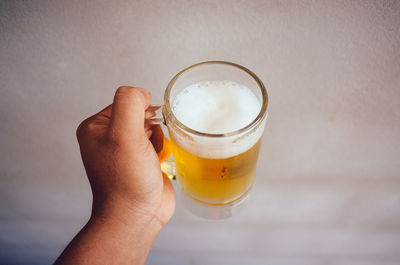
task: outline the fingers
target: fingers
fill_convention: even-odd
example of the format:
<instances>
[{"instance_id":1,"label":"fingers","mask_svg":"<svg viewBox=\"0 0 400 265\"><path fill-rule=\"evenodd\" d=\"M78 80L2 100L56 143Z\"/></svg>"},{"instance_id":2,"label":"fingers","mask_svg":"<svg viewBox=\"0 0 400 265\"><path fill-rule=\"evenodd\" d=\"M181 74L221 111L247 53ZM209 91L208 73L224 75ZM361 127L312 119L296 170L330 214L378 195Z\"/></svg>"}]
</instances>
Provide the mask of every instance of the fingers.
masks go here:
<instances>
[{"instance_id":1,"label":"fingers","mask_svg":"<svg viewBox=\"0 0 400 265\"><path fill-rule=\"evenodd\" d=\"M111 104L102 110L97 114L95 115L97 115L99 119L105 118L107 119L111 119L112 108L112 104Z\"/></svg>"},{"instance_id":2,"label":"fingers","mask_svg":"<svg viewBox=\"0 0 400 265\"><path fill-rule=\"evenodd\" d=\"M160 125L162 121L161 120L161 119L156 117L156 111L162 107L160 106L148 105L150 106L146 109L145 116L145 127L144 127L146 132L150 130L153 126L158 125Z\"/></svg>"},{"instance_id":3,"label":"fingers","mask_svg":"<svg viewBox=\"0 0 400 265\"><path fill-rule=\"evenodd\" d=\"M124 86L118 88L115 94L114 100L112 105L111 122L110 128L112 132L121 135L130 135L132 136L145 133L144 129L145 111L150 104L151 100L151 96L149 92L143 88L129 87Z\"/></svg>"},{"instance_id":4,"label":"fingers","mask_svg":"<svg viewBox=\"0 0 400 265\"><path fill-rule=\"evenodd\" d=\"M165 160L166 159L171 156L172 152L171 147L171 145L167 138L165 137L161 128L160 125L156 125L151 127L152 134L151 135L150 140L157 154L160 161L160 162Z\"/></svg>"},{"instance_id":5,"label":"fingers","mask_svg":"<svg viewBox=\"0 0 400 265\"><path fill-rule=\"evenodd\" d=\"M91 136L95 135L99 133L98 126L101 125L108 126L110 119L112 109L112 105L110 105L98 113L84 120L78 127L76 133L79 142L84 138L89 135Z\"/></svg>"},{"instance_id":6,"label":"fingers","mask_svg":"<svg viewBox=\"0 0 400 265\"><path fill-rule=\"evenodd\" d=\"M94 115L90 118L88 119L92 119L92 122L98 125L104 125L108 126L110 123L111 116L112 110L112 104L102 110L98 113Z\"/></svg>"},{"instance_id":7,"label":"fingers","mask_svg":"<svg viewBox=\"0 0 400 265\"><path fill-rule=\"evenodd\" d=\"M150 141L151 141L156 152L157 153L158 153L162 150L163 146L163 141L164 135L160 126L161 125L155 125L151 127L152 135L151 133Z\"/></svg>"}]
</instances>

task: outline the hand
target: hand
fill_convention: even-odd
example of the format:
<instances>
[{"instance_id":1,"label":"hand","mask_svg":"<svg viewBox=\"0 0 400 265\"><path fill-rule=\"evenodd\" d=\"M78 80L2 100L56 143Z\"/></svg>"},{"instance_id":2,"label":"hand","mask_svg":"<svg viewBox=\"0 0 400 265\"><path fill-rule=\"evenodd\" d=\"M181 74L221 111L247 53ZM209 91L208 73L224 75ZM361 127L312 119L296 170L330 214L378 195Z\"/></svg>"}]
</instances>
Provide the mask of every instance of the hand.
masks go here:
<instances>
[{"instance_id":1,"label":"hand","mask_svg":"<svg viewBox=\"0 0 400 265\"><path fill-rule=\"evenodd\" d=\"M155 148L158 152L163 142L163 134L159 126L152 126L145 129L145 111L150 106L151 96L147 90L133 87L120 87L116 92L113 104L109 106L97 114L83 121L77 129L77 136L81 151L82 158L93 193L93 203L92 216L99 216L126 219L132 217L142 216L157 220L162 226L168 222L174 212L175 202L173 188L170 181L161 171L158 157Z\"/></svg>"},{"instance_id":2,"label":"hand","mask_svg":"<svg viewBox=\"0 0 400 265\"><path fill-rule=\"evenodd\" d=\"M119 87L115 95L113 104L91 117L82 122L77 129L77 135L84 164L93 193L92 216L88 222L69 244L58 258L54 264L60 265L113 264L144 264L152 245L162 226L166 224L173 214L175 204L174 193L171 183L168 178L161 173L157 151L160 156L168 149L162 147L164 136L159 126L145 126L145 116L152 113L150 106L151 96L147 90L133 87Z\"/></svg>"}]
</instances>

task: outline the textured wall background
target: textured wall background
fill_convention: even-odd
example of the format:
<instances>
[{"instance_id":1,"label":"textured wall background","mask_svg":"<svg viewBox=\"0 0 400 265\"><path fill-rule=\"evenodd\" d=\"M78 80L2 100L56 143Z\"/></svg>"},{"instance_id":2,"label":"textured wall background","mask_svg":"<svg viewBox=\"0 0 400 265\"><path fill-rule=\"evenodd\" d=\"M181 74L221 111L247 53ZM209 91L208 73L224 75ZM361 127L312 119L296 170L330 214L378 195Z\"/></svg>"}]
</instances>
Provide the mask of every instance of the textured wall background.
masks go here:
<instances>
[{"instance_id":1,"label":"textured wall background","mask_svg":"<svg viewBox=\"0 0 400 265\"><path fill-rule=\"evenodd\" d=\"M183 209L179 203L175 215L159 236L148 259L148 264L286 264L290 265L337 264L391 264L400 264L400 1L102 1L3 1L0 8L0 264L50 264L89 217L91 197L75 138L75 129L81 120L99 110L111 102L114 91L120 84L142 86L151 90L155 103L160 103L166 84L177 71L196 62L215 59L237 62L255 71L267 85L270 95L270 117L263 142L256 186L251 203L238 217L218 222L198 219Z\"/></svg>"}]
</instances>

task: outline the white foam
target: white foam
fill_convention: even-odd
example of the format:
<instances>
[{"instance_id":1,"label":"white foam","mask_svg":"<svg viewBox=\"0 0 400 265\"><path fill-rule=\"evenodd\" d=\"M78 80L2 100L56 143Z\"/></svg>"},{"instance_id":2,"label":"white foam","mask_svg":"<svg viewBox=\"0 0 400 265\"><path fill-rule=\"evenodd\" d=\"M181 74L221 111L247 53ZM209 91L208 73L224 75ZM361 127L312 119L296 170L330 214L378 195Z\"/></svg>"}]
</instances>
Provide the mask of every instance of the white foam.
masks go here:
<instances>
[{"instance_id":1,"label":"white foam","mask_svg":"<svg viewBox=\"0 0 400 265\"><path fill-rule=\"evenodd\" d=\"M182 90L176 97L173 103L172 109L177 119L190 128L200 132L218 134L232 132L248 125L256 118L261 108L260 104L256 97L249 88L232 81L206 81L189 86Z\"/></svg>"},{"instance_id":2,"label":"white foam","mask_svg":"<svg viewBox=\"0 0 400 265\"><path fill-rule=\"evenodd\" d=\"M190 128L200 132L219 134L232 132L241 129L248 125L256 118L259 113L261 108L261 104L251 90L247 87L232 81L209 81L197 83L189 86L185 88L177 94L172 103L172 110L177 119ZM189 152L205 158L224 158L231 157L244 152L251 148L260 138L264 129L265 118L257 127L247 132L228 137L218 138L207 137L191 134L187 137L179 133L174 133L174 138L178 145Z\"/></svg>"}]
</instances>

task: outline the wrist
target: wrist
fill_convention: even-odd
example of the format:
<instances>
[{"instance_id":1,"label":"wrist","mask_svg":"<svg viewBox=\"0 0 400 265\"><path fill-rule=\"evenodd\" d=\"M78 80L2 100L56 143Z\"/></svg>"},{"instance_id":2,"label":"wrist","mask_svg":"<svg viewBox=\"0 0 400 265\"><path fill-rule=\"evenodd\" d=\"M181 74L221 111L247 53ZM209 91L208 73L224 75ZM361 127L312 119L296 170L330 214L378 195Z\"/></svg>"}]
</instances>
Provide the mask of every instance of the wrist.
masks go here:
<instances>
[{"instance_id":1,"label":"wrist","mask_svg":"<svg viewBox=\"0 0 400 265\"><path fill-rule=\"evenodd\" d=\"M88 223L88 225L100 226L107 227L108 230L119 231L132 236L137 239L144 238L147 240L153 241L157 236L163 227L159 221L155 218L151 218L146 216L138 215L140 216L129 216L118 214L99 214L97 215L92 215Z\"/></svg>"},{"instance_id":2,"label":"wrist","mask_svg":"<svg viewBox=\"0 0 400 265\"><path fill-rule=\"evenodd\" d=\"M147 256L154 242L162 227L161 223L155 218L151 216L128 211L122 207L114 207L104 207L93 209L92 214L90 219L82 231L82 237L91 238L86 243L91 248L84 248L86 252L101 246L102 252L94 252L93 257L96 261L89 264L126 264L121 261L133 260L135 264L144 264Z\"/></svg>"},{"instance_id":3,"label":"wrist","mask_svg":"<svg viewBox=\"0 0 400 265\"><path fill-rule=\"evenodd\" d=\"M90 220L92 221L105 222L109 222L109 221L117 223L121 226L126 226L127 228L138 227L146 227L147 229L151 228L153 230L160 230L164 226L153 213L149 211L143 209L123 200L119 200L114 198L114 199L101 200L101 201L93 199L92 212Z\"/></svg>"}]
</instances>

